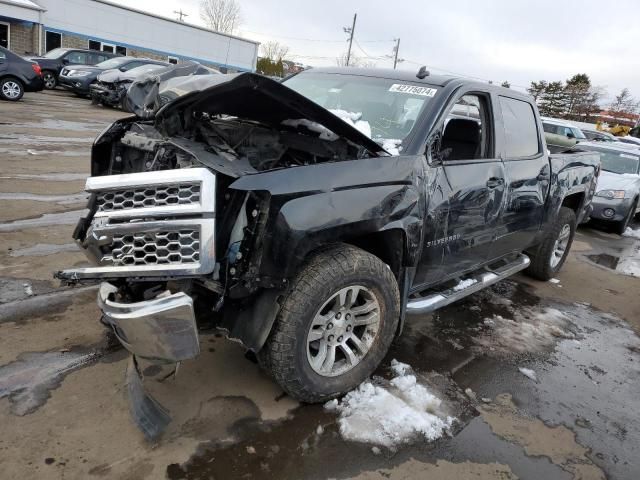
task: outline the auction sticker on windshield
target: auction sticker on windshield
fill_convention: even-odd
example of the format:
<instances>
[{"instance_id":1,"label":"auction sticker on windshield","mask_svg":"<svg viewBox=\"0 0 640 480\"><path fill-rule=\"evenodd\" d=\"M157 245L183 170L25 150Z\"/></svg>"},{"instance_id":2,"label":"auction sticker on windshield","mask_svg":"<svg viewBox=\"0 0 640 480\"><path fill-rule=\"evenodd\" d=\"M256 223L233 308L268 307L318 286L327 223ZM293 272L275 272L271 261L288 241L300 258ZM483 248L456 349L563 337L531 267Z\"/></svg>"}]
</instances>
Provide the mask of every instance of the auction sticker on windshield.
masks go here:
<instances>
[{"instance_id":1,"label":"auction sticker on windshield","mask_svg":"<svg viewBox=\"0 0 640 480\"><path fill-rule=\"evenodd\" d=\"M393 84L389 89L390 92L394 92L410 94L422 96L433 97L437 90L433 88L424 87L412 85L400 84Z\"/></svg>"}]
</instances>

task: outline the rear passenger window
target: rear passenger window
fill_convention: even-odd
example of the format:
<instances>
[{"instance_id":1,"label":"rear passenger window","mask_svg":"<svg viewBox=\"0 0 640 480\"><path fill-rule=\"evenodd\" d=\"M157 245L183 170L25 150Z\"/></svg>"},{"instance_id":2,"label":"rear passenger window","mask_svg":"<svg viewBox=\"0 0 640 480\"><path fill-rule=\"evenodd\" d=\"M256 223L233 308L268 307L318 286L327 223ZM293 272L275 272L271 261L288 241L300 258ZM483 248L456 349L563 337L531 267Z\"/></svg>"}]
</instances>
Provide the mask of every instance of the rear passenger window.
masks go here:
<instances>
[{"instance_id":1,"label":"rear passenger window","mask_svg":"<svg viewBox=\"0 0 640 480\"><path fill-rule=\"evenodd\" d=\"M507 159L533 156L539 153L539 143L536 120L532 106L528 102L500 96L499 100L503 118L506 144L505 149Z\"/></svg>"}]
</instances>

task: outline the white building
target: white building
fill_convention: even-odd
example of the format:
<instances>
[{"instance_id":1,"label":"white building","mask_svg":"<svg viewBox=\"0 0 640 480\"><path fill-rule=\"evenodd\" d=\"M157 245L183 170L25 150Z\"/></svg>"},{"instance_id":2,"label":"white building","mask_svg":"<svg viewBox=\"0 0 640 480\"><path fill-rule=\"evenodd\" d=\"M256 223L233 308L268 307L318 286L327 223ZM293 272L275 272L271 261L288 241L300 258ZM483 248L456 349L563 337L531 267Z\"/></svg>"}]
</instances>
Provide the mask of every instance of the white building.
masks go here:
<instances>
[{"instance_id":1,"label":"white building","mask_svg":"<svg viewBox=\"0 0 640 480\"><path fill-rule=\"evenodd\" d=\"M201 27L115 4L106 0L0 0L0 44L21 55L30 54L41 54L58 47L81 48L114 52L128 55L175 62L182 60L192 60L227 71L255 71L259 42L217 32Z\"/></svg>"}]
</instances>

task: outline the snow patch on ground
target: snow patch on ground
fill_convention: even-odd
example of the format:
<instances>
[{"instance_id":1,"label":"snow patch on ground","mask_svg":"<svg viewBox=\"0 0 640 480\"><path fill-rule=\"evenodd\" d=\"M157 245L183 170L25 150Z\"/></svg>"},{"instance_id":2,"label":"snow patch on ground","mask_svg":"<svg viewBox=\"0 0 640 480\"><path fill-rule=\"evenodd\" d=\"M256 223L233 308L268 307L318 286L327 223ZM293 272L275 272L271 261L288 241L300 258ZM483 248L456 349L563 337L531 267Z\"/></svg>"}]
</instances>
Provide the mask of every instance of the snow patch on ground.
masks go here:
<instances>
[{"instance_id":1,"label":"snow patch on ground","mask_svg":"<svg viewBox=\"0 0 640 480\"><path fill-rule=\"evenodd\" d=\"M443 414L441 410L441 400L418 382L409 365L393 360L391 366L394 376L389 382L383 381L374 383L368 380L344 396L341 401L333 400L326 403L325 408L330 411L336 411L339 415L338 423L341 435L348 440L380 445L392 449L417 438L432 441L442 436L452 425L456 419Z\"/></svg>"},{"instance_id":2,"label":"snow patch on ground","mask_svg":"<svg viewBox=\"0 0 640 480\"><path fill-rule=\"evenodd\" d=\"M637 230L627 227L625 231L622 235L626 237L640 239L640 229Z\"/></svg>"},{"instance_id":3,"label":"snow patch on ground","mask_svg":"<svg viewBox=\"0 0 640 480\"><path fill-rule=\"evenodd\" d=\"M529 378L535 382L538 382L537 376L535 371L527 368L521 368L523 367L519 368L520 373Z\"/></svg>"},{"instance_id":4,"label":"snow patch on ground","mask_svg":"<svg viewBox=\"0 0 640 480\"><path fill-rule=\"evenodd\" d=\"M476 283L477 283L477 279L467 279L460 281L457 285L453 287L453 291L458 291L463 290Z\"/></svg>"},{"instance_id":5,"label":"snow patch on ground","mask_svg":"<svg viewBox=\"0 0 640 480\"><path fill-rule=\"evenodd\" d=\"M560 280L556 278L551 278L549 281L549 283L556 284L560 283Z\"/></svg>"}]
</instances>

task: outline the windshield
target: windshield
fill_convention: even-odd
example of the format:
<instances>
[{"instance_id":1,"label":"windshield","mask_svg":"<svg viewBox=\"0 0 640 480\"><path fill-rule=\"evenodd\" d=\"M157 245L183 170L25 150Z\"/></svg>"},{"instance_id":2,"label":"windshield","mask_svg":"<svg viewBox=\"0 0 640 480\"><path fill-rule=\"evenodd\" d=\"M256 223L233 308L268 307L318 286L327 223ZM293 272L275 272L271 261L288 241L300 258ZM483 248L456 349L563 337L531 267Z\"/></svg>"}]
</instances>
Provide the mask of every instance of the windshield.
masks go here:
<instances>
[{"instance_id":1,"label":"windshield","mask_svg":"<svg viewBox=\"0 0 640 480\"><path fill-rule=\"evenodd\" d=\"M47 52L44 56L44 58L56 59L60 57L66 53L66 50L61 48L56 48Z\"/></svg>"},{"instance_id":2,"label":"windshield","mask_svg":"<svg viewBox=\"0 0 640 480\"><path fill-rule=\"evenodd\" d=\"M436 93L437 89L422 83L354 75L305 72L285 80L285 85L330 111L374 140L382 144L389 142L399 144L410 132L420 112Z\"/></svg>"},{"instance_id":3,"label":"windshield","mask_svg":"<svg viewBox=\"0 0 640 480\"><path fill-rule=\"evenodd\" d=\"M594 151L600 153L601 165L602 170L618 174L639 174L640 159L640 155L603 148L583 146L583 149Z\"/></svg>"},{"instance_id":4,"label":"windshield","mask_svg":"<svg viewBox=\"0 0 640 480\"><path fill-rule=\"evenodd\" d=\"M107 70L108 69L114 69L119 67L123 64L130 62L132 60L129 58L122 57L120 58L113 58L96 64L96 67Z\"/></svg>"},{"instance_id":5,"label":"windshield","mask_svg":"<svg viewBox=\"0 0 640 480\"><path fill-rule=\"evenodd\" d=\"M575 127L571 127L571 130L574 135L575 138L581 140L586 140L587 138L580 129L579 129Z\"/></svg>"}]
</instances>

